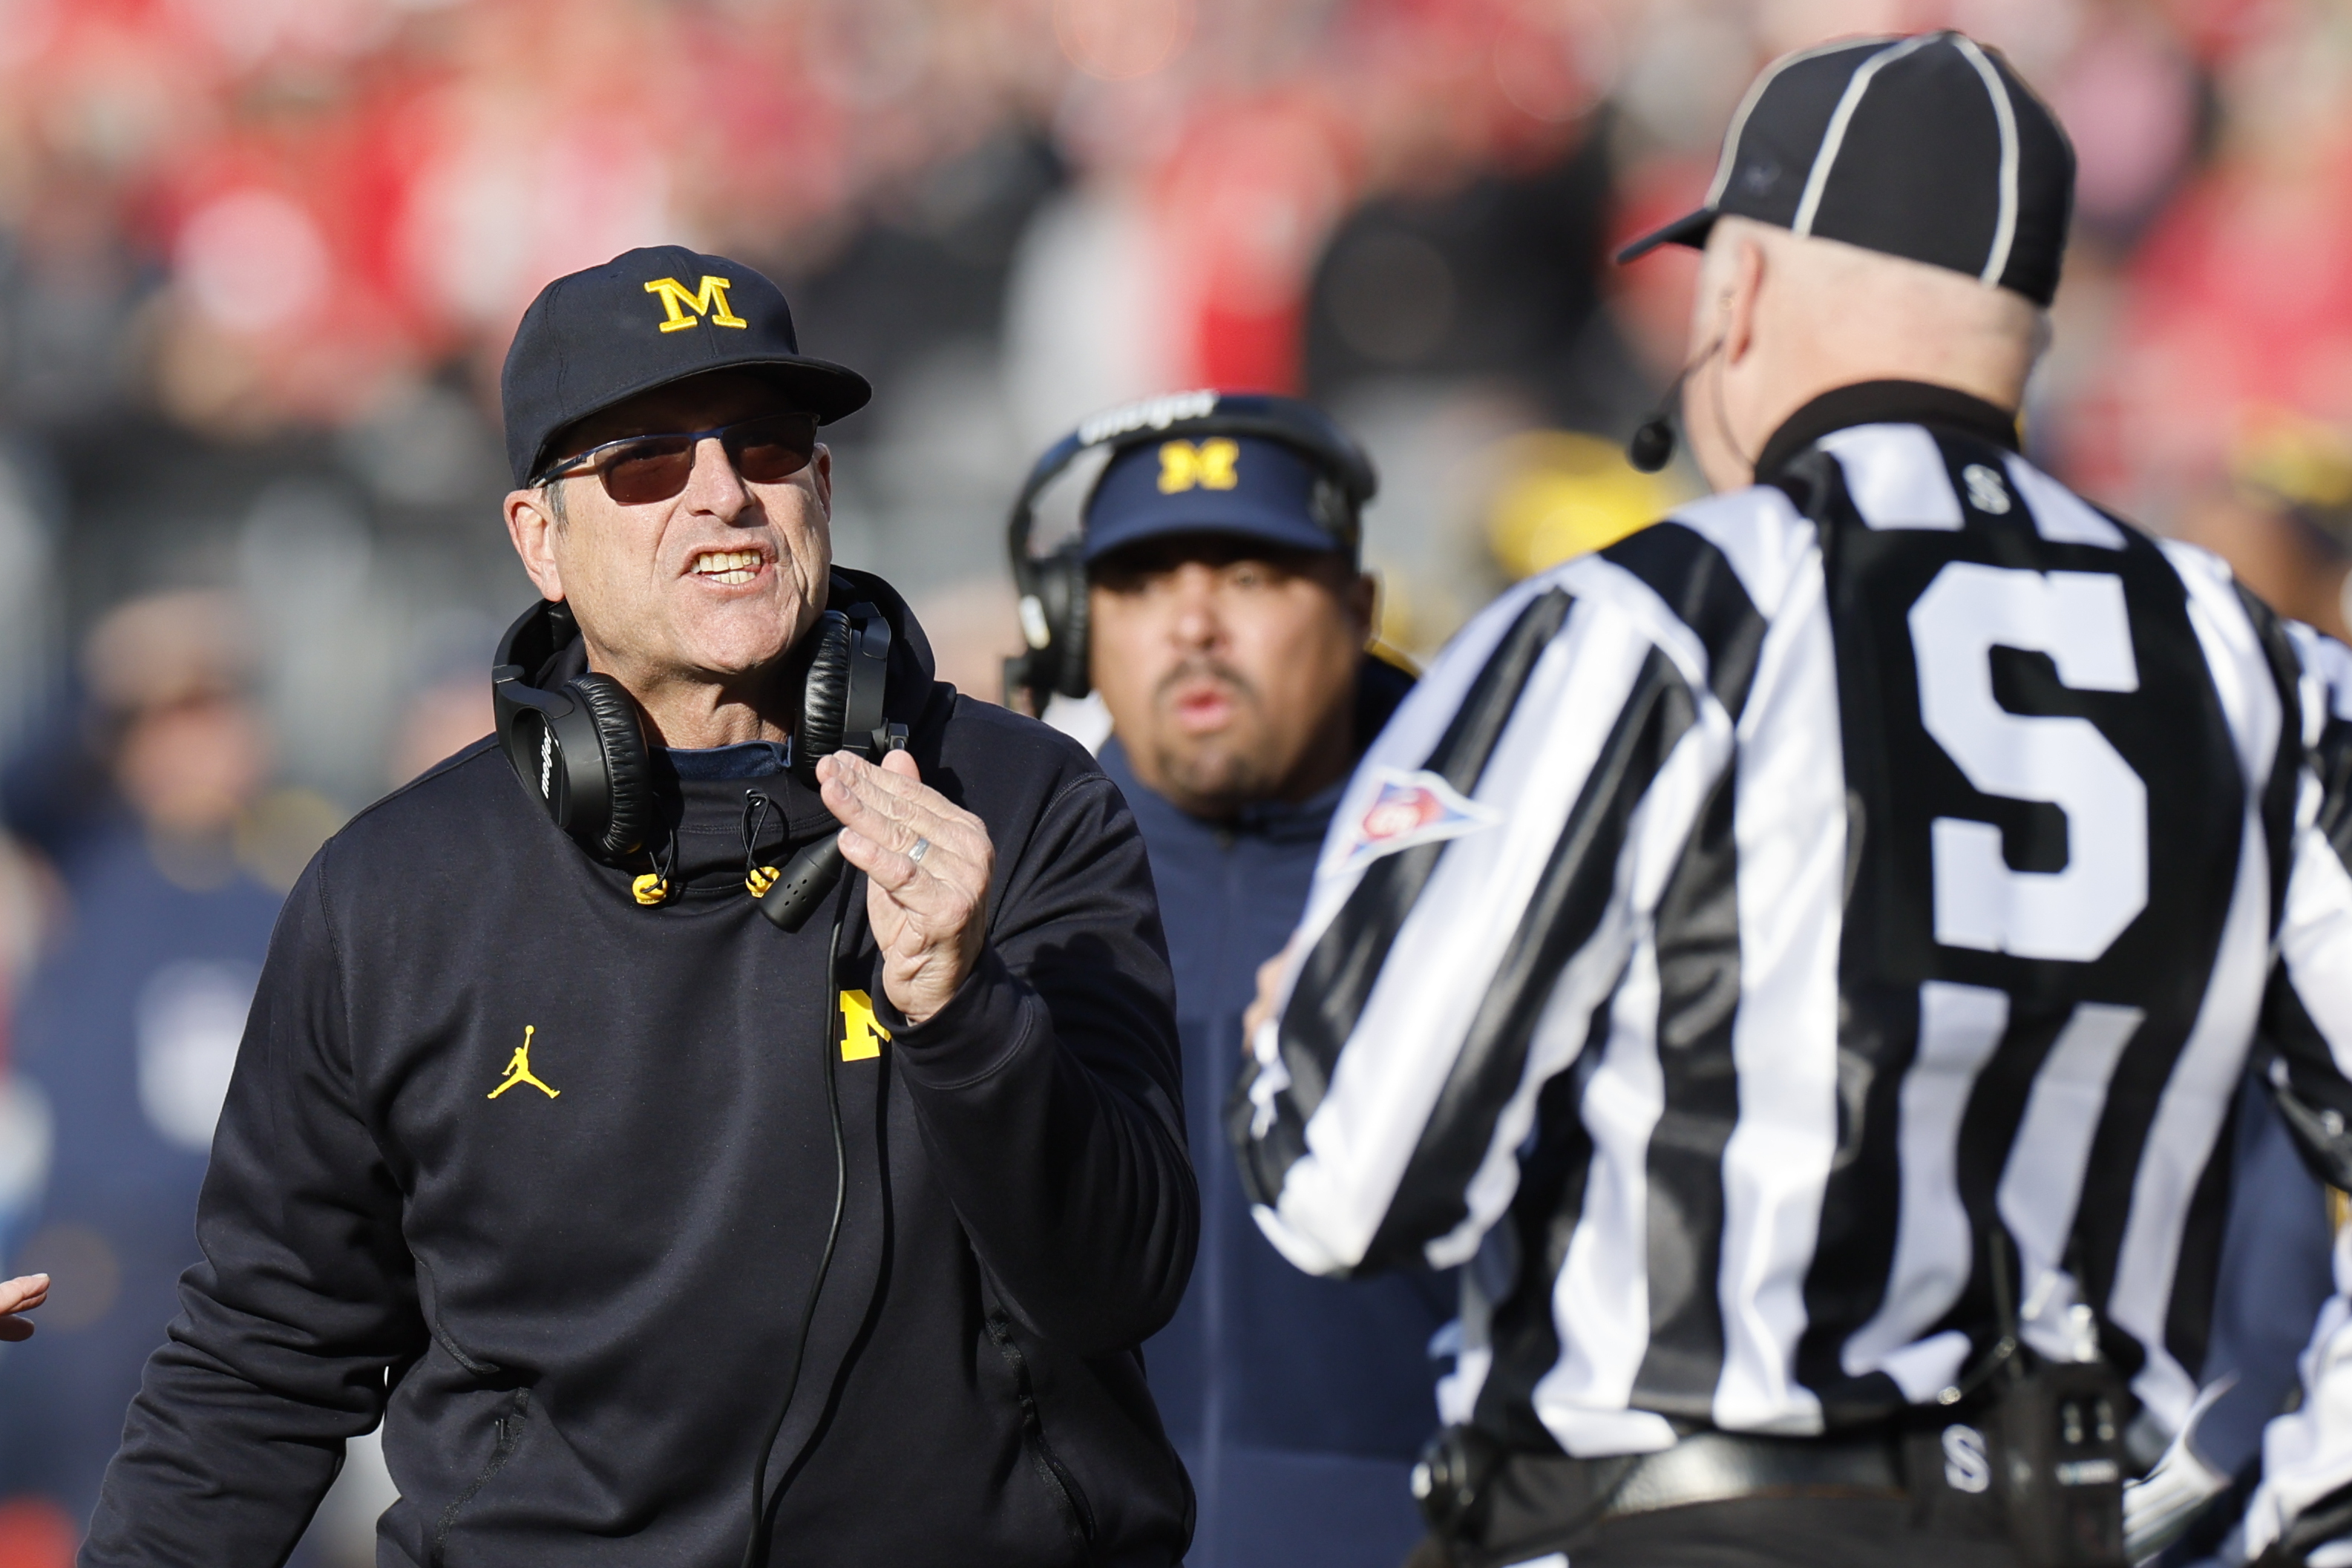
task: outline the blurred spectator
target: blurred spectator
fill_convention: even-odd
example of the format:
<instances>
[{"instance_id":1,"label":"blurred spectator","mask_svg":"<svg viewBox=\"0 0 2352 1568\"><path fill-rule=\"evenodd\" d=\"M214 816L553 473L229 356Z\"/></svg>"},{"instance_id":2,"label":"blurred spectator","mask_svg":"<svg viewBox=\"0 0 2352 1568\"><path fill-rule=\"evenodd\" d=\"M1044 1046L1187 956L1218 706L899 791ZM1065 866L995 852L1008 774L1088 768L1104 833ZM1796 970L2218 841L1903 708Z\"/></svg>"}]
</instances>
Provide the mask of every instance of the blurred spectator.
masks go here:
<instances>
[{"instance_id":1,"label":"blurred spectator","mask_svg":"<svg viewBox=\"0 0 2352 1568\"><path fill-rule=\"evenodd\" d=\"M90 695L90 732L108 789L86 802L83 831L58 840L65 909L57 938L32 975L16 1016L16 1066L46 1100L53 1127L52 1153L37 1223L4 1271L53 1276L38 1340L0 1360L0 1505L34 1537L59 1514L78 1526L92 1504L146 1355L176 1310L175 1278L197 1258L192 1221L209 1144L280 895L239 864L238 834L270 771L270 742L247 695L250 673L238 608L219 595L184 591L131 601L100 621L87 641L82 674ZM49 759L70 773L72 757Z\"/></svg>"},{"instance_id":2,"label":"blurred spectator","mask_svg":"<svg viewBox=\"0 0 2352 1568\"><path fill-rule=\"evenodd\" d=\"M423 688L412 698L395 733L387 781L396 789L492 732L495 725L487 664L477 671L453 674Z\"/></svg>"},{"instance_id":3,"label":"blurred spectator","mask_svg":"<svg viewBox=\"0 0 2352 1568\"><path fill-rule=\"evenodd\" d=\"M183 874L200 875L197 858L207 848L226 852L238 814L257 796L270 767L269 747L258 716L247 700L251 658L236 605L207 591L189 591L151 596L120 607L98 624L84 647L84 674L100 715L113 779L125 802Z\"/></svg>"},{"instance_id":4,"label":"blurred spectator","mask_svg":"<svg viewBox=\"0 0 2352 1568\"><path fill-rule=\"evenodd\" d=\"M2316 423L2275 414L2253 437L2241 444L2225 482L2199 496L2183 509L2174 528L2179 537L2213 550L2229 561L2242 582L2282 612L2342 640L2347 636L2347 591L2352 589L2352 436Z\"/></svg>"},{"instance_id":5,"label":"blurred spectator","mask_svg":"<svg viewBox=\"0 0 2352 1568\"><path fill-rule=\"evenodd\" d=\"M50 894L44 868L5 832L0 832L0 1266L13 1257L37 1206L48 1166L52 1138L51 1119L47 1099L35 1083L12 1070L12 1003L38 953Z\"/></svg>"},{"instance_id":6,"label":"blurred spectator","mask_svg":"<svg viewBox=\"0 0 2352 1568\"><path fill-rule=\"evenodd\" d=\"M1004 661L1023 649L1014 596L1009 584L997 578L973 578L917 597L913 603L933 649L939 678L974 698L995 703L1003 698Z\"/></svg>"},{"instance_id":7,"label":"blurred spectator","mask_svg":"<svg viewBox=\"0 0 2352 1568\"><path fill-rule=\"evenodd\" d=\"M1633 468L1622 444L1572 432L1530 432L1502 444L1489 455L1498 480L1486 512L1486 540L1496 565L1515 582L1578 556L1602 549L1672 511L1690 493L1666 475L1646 474Z\"/></svg>"},{"instance_id":8,"label":"blurred spectator","mask_svg":"<svg viewBox=\"0 0 2352 1568\"><path fill-rule=\"evenodd\" d=\"M1366 518L1366 558L1391 590L1382 608L1381 637L1418 655L1429 655L1501 585L1469 496L1516 484L1530 465L1517 434L1553 426L1622 438L1654 390L1603 304L1598 277L1609 198L1608 138L1596 128L1529 167L1467 173L1450 162L1391 172L1391 184L1342 218L1315 268L1304 329L1304 375L1310 393L1362 433L1381 465L1384 493Z\"/></svg>"},{"instance_id":9,"label":"blurred spectator","mask_svg":"<svg viewBox=\"0 0 2352 1568\"><path fill-rule=\"evenodd\" d=\"M1566 154L1529 172L1484 174L1449 189L1384 195L1359 208L1341 224L1317 267L1307 329L1307 382L1321 401L1343 403L1360 384L1409 376L1496 385L1523 399L1538 422L1603 432L1614 429L1646 391L1601 306L1598 274L1609 185L1605 139L1596 134Z\"/></svg>"}]
</instances>

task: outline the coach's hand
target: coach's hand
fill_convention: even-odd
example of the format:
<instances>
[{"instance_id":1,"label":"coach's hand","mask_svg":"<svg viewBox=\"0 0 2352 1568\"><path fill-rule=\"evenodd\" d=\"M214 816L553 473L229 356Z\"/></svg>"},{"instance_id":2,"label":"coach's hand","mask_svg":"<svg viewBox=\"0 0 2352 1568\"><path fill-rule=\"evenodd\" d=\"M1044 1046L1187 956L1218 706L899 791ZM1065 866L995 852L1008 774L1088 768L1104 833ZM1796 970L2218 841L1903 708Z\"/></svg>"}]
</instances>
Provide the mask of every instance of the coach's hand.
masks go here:
<instances>
[{"instance_id":1,"label":"coach's hand","mask_svg":"<svg viewBox=\"0 0 2352 1568\"><path fill-rule=\"evenodd\" d=\"M821 759L816 771L826 808L845 825L838 841L845 859L869 877L868 915L884 962L884 988L890 1001L910 1023L919 1024L947 1004L978 960L985 936L987 898L993 868L993 846L983 821L920 781L919 769L903 751L888 753L879 767L838 752Z\"/></svg>"},{"instance_id":2,"label":"coach's hand","mask_svg":"<svg viewBox=\"0 0 2352 1568\"><path fill-rule=\"evenodd\" d=\"M47 1274L35 1274L0 1281L0 1342L22 1341L33 1335L35 1326L30 1321L16 1315L37 1308L46 1299L50 1282Z\"/></svg>"}]
</instances>

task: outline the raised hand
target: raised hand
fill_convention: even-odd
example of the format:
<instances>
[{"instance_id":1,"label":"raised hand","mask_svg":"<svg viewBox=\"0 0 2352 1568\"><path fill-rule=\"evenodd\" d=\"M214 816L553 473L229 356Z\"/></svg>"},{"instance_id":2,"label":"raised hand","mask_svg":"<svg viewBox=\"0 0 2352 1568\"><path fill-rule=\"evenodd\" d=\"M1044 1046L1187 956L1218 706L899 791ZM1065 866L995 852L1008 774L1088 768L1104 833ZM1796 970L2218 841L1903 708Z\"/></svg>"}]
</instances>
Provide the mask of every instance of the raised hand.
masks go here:
<instances>
[{"instance_id":1,"label":"raised hand","mask_svg":"<svg viewBox=\"0 0 2352 1568\"><path fill-rule=\"evenodd\" d=\"M993 845L982 821L921 782L918 766L905 752L891 752L878 767L841 752L825 757L816 768L824 803L844 827L838 841L845 860L868 876L868 916L884 960L884 989L891 1002L910 1023L920 1023L947 1004L977 962L985 936L988 893L993 868Z\"/></svg>"}]
</instances>

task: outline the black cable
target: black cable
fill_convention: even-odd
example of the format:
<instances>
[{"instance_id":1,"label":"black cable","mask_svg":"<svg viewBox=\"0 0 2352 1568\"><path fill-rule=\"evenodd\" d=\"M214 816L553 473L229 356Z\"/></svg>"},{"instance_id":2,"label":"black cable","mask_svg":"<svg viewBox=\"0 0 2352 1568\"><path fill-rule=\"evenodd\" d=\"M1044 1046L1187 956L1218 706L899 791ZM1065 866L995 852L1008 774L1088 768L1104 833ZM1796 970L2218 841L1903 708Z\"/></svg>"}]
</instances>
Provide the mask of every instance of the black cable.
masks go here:
<instances>
[{"instance_id":1,"label":"black cable","mask_svg":"<svg viewBox=\"0 0 2352 1568\"><path fill-rule=\"evenodd\" d=\"M2017 1359L2023 1349L2010 1269L2011 1239L2004 1228L1996 1226L1981 1232L1988 1250L1988 1270L2000 1338L1973 1370L1969 1371L1937 1395L1937 1404L1950 1407L1977 1394L1997 1375L2009 1368L2013 1377L2021 1370Z\"/></svg>"},{"instance_id":2,"label":"black cable","mask_svg":"<svg viewBox=\"0 0 2352 1568\"><path fill-rule=\"evenodd\" d=\"M803 1303L782 1401L762 1441L751 1477L751 1519L741 1568L760 1568L765 1559L771 1510L765 1490L769 1462L796 1393L815 1311L836 1247L845 1207L846 1183L845 1141L837 1088L833 1035L840 938L849 904L848 890L856 886L856 876L842 879L843 895L837 904L825 964L826 993L820 1004L822 1061L835 1163L835 1196L824 1248Z\"/></svg>"}]
</instances>

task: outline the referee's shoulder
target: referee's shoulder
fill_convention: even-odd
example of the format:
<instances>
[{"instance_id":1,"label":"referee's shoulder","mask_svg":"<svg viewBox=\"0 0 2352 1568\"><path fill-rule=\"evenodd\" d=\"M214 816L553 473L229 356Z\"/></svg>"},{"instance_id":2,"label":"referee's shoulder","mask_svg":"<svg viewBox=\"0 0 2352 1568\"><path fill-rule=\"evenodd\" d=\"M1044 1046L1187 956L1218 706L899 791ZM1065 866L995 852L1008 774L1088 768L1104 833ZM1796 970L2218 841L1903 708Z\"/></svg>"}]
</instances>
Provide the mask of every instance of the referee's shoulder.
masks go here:
<instances>
[{"instance_id":1,"label":"referee's shoulder","mask_svg":"<svg viewBox=\"0 0 2352 1568\"><path fill-rule=\"evenodd\" d=\"M1695 500L1595 553L1592 559L1630 576L1687 619L1711 600L1723 609L1770 619L1778 614L1816 556L1817 530L1780 487L1761 484ZM1611 573L1568 562L1549 573L1571 592L1607 596Z\"/></svg>"},{"instance_id":2,"label":"referee's shoulder","mask_svg":"<svg viewBox=\"0 0 2352 1568\"><path fill-rule=\"evenodd\" d=\"M1538 592L1555 591L1612 608L1629 632L1654 644L1682 666L1685 678L1712 687L1736 714L1741 706L1769 629L1792 603L1819 605L1820 599L1797 595L1801 584L1820 580L1817 529L1777 486L1759 485L1697 500L1590 556L1571 560L1519 586Z\"/></svg>"}]
</instances>

